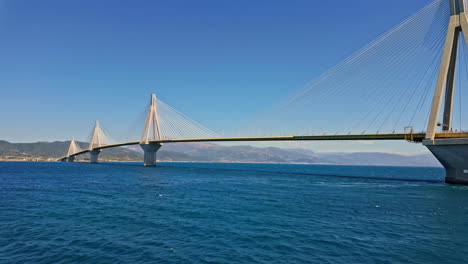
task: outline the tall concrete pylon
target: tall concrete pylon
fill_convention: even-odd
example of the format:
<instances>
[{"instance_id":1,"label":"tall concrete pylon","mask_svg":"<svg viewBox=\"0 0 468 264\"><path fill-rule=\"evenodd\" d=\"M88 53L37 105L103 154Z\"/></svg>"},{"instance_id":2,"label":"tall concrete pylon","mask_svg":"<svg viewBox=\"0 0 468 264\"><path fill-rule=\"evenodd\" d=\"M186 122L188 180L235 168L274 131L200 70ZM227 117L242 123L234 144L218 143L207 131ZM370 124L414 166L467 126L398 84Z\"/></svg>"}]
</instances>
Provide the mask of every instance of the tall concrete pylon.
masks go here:
<instances>
[{"instance_id":1,"label":"tall concrete pylon","mask_svg":"<svg viewBox=\"0 0 468 264\"><path fill-rule=\"evenodd\" d=\"M159 118L156 103L156 94L152 94L151 96L150 107L142 134L140 142L140 144L148 144L150 140L151 141L155 141L163 139L162 138L161 131L159 122Z\"/></svg>"},{"instance_id":2,"label":"tall concrete pylon","mask_svg":"<svg viewBox=\"0 0 468 264\"><path fill-rule=\"evenodd\" d=\"M159 149L162 145L160 143L154 142L163 139L161 132L158 113L157 108L157 104L156 95L152 93L151 97L150 106L140 141L140 145L144 151L144 166L156 166L156 154Z\"/></svg>"},{"instance_id":3,"label":"tall concrete pylon","mask_svg":"<svg viewBox=\"0 0 468 264\"><path fill-rule=\"evenodd\" d=\"M437 139L436 135L438 124L442 127L442 132L450 132L452 128L455 76L457 60L459 38L461 34L465 41L468 47L468 21L465 11L465 0L447 0L450 4L450 18L444 47L443 51L434 95L425 139L423 143L434 155L446 169L446 183L468 184L468 139L459 138L451 139ZM439 124L439 117L443 98L445 98L442 124Z\"/></svg>"},{"instance_id":4,"label":"tall concrete pylon","mask_svg":"<svg viewBox=\"0 0 468 264\"><path fill-rule=\"evenodd\" d=\"M92 134L88 149L91 150L95 148L96 147L100 147L102 143L102 140L100 134L101 134L101 130L100 125L98 120L96 120L95 123Z\"/></svg>"},{"instance_id":5,"label":"tall concrete pylon","mask_svg":"<svg viewBox=\"0 0 468 264\"><path fill-rule=\"evenodd\" d=\"M450 3L450 18L445 43L442 56L434 95L426 134L426 139L430 140L434 140L438 125L442 126L442 131L452 131L453 101L454 103L454 92L455 76L457 60L459 38L461 34L468 46L468 20L464 11L465 5L465 0L448 0ZM443 123L439 124L439 118L444 94L445 90L445 99L443 117Z\"/></svg>"},{"instance_id":6,"label":"tall concrete pylon","mask_svg":"<svg viewBox=\"0 0 468 264\"><path fill-rule=\"evenodd\" d=\"M96 149L94 148L99 147L103 144L101 136L102 131L101 130L100 125L98 120L96 120L95 123L92 134L88 149L89 149L90 157L90 162L93 163L98 163L99 155L102 151L100 149Z\"/></svg>"},{"instance_id":7,"label":"tall concrete pylon","mask_svg":"<svg viewBox=\"0 0 468 264\"><path fill-rule=\"evenodd\" d=\"M72 155L80 151L80 150L75 141L74 137L72 137L70 143L66 156L67 158L67 162L74 162L75 157L73 156Z\"/></svg>"}]
</instances>

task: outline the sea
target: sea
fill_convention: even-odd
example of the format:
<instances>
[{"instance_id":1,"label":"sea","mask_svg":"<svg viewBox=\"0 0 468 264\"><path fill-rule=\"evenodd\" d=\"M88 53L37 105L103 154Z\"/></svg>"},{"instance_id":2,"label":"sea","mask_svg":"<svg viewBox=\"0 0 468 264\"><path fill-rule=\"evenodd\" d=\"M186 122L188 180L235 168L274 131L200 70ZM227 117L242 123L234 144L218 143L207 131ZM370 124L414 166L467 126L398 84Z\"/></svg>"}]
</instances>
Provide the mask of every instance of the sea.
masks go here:
<instances>
[{"instance_id":1,"label":"sea","mask_svg":"<svg viewBox=\"0 0 468 264\"><path fill-rule=\"evenodd\" d=\"M145 167L140 163L110 163L0 162L0 263L247 263L468 263L468 186L445 184L443 168L262 164L182 163L159 163L157 167Z\"/></svg>"}]
</instances>

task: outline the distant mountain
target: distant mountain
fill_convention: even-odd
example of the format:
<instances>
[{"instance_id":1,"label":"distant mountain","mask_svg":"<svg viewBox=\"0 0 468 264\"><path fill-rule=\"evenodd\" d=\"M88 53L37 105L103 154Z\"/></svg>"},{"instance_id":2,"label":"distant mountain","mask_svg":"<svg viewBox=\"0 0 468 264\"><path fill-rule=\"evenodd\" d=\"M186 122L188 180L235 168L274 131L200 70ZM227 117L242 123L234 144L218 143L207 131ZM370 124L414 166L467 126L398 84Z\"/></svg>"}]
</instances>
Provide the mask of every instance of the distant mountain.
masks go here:
<instances>
[{"instance_id":1,"label":"distant mountain","mask_svg":"<svg viewBox=\"0 0 468 264\"><path fill-rule=\"evenodd\" d=\"M20 143L12 143L0 140L0 158L4 159L13 158L19 158L32 159L47 160L49 159L54 160L64 156L67 152L70 141L60 142L59 141L53 142ZM113 148L103 151L99 158L105 160L121 160L125 161L136 160L141 160L142 154L125 148ZM88 147L88 143L78 142L77 143L81 149L85 149ZM88 155L81 155L79 159L88 159Z\"/></svg>"},{"instance_id":2,"label":"distant mountain","mask_svg":"<svg viewBox=\"0 0 468 264\"><path fill-rule=\"evenodd\" d=\"M184 153L194 157L198 157L199 160L222 162L257 162L280 163L318 163L321 161L311 154L306 155L296 151L271 147L264 148L260 148L249 146L222 146L217 144L207 143L183 143L181 144L166 144L161 149L173 152ZM162 152L160 156L162 160L164 160L164 156Z\"/></svg>"},{"instance_id":3,"label":"distant mountain","mask_svg":"<svg viewBox=\"0 0 468 264\"><path fill-rule=\"evenodd\" d=\"M232 162L247 163L251 162L270 163L294 163L317 164L356 165L378 165L401 166L441 166L438 162L431 154L427 154L411 156L385 153L317 153L310 150L297 148L285 149L273 147L260 148L246 145L232 146L226 146L210 143L179 143L175 144L164 144L158 153L158 161L210 162ZM10 143L6 141L0 141L0 159L55 160L60 157L64 156L68 148L69 142ZM100 156L100 161L141 161L143 154L140 146L123 147L104 149ZM87 143L81 142L77 142L82 149L87 148ZM80 155L79 160L89 160L88 155Z\"/></svg>"}]
</instances>

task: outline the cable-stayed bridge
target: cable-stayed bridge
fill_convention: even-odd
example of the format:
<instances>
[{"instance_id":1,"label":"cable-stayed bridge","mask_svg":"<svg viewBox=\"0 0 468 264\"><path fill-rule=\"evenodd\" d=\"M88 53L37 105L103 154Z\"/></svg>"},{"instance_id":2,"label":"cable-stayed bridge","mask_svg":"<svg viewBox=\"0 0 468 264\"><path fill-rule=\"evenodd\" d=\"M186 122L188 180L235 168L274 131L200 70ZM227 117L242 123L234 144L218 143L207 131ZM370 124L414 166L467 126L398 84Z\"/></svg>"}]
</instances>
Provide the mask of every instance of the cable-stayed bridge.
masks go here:
<instances>
[{"instance_id":1,"label":"cable-stayed bridge","mask_svg":"<svg viewBox=\"0 0 468 264\"><path fill-rule=\"evenodd\" d=\"M135 145L140 145L143 149L145 166L156 166L156 154L163 143L200 142L255 141L384 140L404 140L424 144L438 159L447 170L446 182L468 184L468 133L462 131L463 95L463 84L468 81L468 20L465 0L436 0L425 7L360 50L307 84L300 90L255 123L258 128L278 134L278 124L288 127L292 131L331 129L320 134L304 134L291 132L289 136L262 136L222 137L184 115L152 95L140 140L117 143L111 143L97 120L91 134L88 148L81 150L72 138L67 154L59 160L73 162L76 156L90 152L90 162L96 163L102 150L108 148ZM454 122L456 113L460 124Z\"/></svg>"}]
</instances>

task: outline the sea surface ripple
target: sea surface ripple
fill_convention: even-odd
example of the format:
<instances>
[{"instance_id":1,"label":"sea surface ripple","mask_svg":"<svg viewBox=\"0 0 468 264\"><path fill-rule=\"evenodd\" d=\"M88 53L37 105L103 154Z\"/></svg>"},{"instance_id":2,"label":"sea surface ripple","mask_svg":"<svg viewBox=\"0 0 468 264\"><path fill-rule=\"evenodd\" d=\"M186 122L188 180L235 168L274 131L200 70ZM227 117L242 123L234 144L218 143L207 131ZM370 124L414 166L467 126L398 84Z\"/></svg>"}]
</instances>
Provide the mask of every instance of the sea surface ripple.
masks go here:
<instances>
[{"instance_id":1,"label":"sea surface ripple","mask_svg":"<svg viewBox=\"0 0 468 264\"><path fill-rule=\"evenodd\" d=\"M114 164L0 162L0 263L434 263L465 263L468 259L468 187L443 184L444 170L439 168L368 167L350 166L247 164L161 163L159 167L148 168L136 163Z\"/></svg>"}]
</instances>

